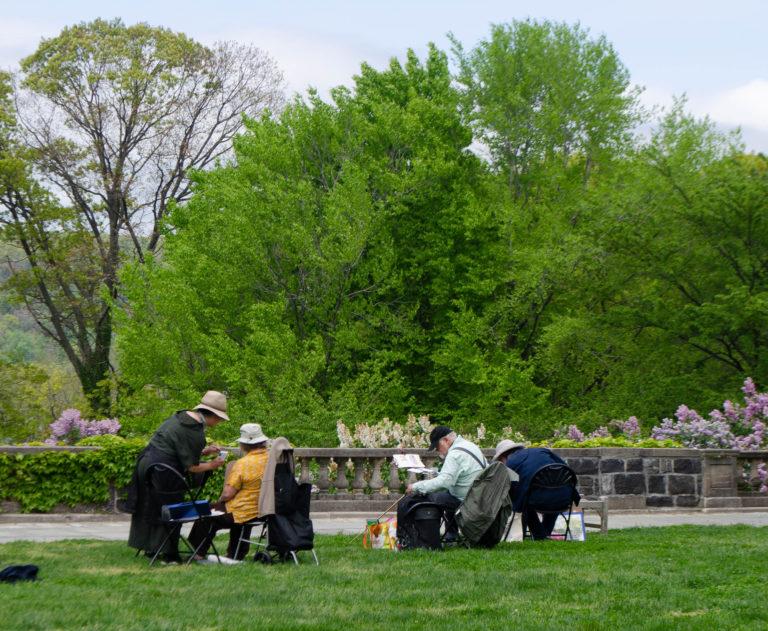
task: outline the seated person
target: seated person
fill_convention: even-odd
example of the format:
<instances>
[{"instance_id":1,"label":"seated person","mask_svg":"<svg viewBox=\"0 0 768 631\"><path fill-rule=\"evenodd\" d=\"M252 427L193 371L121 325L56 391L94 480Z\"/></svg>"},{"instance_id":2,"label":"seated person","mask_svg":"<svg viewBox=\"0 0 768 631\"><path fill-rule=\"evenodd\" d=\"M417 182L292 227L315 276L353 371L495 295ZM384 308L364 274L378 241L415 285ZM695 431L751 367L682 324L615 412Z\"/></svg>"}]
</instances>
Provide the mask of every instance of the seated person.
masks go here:
<instances>
[{"instance_id":1,"label":"seated person","mask_svg":"<svg viewBox=\"0 0 768 631\"><path fill-rule=\"evenodd\" d=\"M486 461L479 447L460 437L447 426L441 425L434 428L430 434L430 450L437 449L444 461L440 473L435 478L423 480L408 485L407 493L425 494L428 501L435 503L442 509L446 522L445 541L449 543L456 540L458 533L458 525L455 518L456 509L460 506L474 480L485 467Z\"/></svg>"},{"instance_id":2,"label":"seated person","mask_svg":"<svg viewBox=\"0 0 768 631\"><path fill-rule=\"evenodd\" d=\"M530 486L532 477L540 468L549 464L566 464L564 460L547 448L527 448L521 443L515 443L509 440L503 440L497 445L494 460L505 462L506 466L518 473L520 479L516 482L512 482L510 493L514 511L520 512L523 500ZM547 539L551 534L557 518L557 514L545 514L540 517L535 509L527 509L525 516L531 536L535 540ZM570 500L578 504L580 496L577 490L571 487L542 490L538 496L542 500L556 503Z\"/></svg>"},{"instance_id":3,"label":"seated person","mask_svg":"<svg viewBox=\"0 0 768 631\"><path fill-rule=\"evenodd\" d=\"M242 524L257 517L260 490L269 454L267 447L268 437L264 435L259 424L248 423L241 426L238 440L244 455L236 461L228 475L218 502L211 505L212 509L225 512L224 514L195 522L189 536L189 542L195 548L202 543L194 560L205 560L209 546L219 529L229 529L230 533L226 559L231 560L240 560L248 554L249 544L243 541L235 559L239 539L245 528Z\"/></svg>"}]
</instances>

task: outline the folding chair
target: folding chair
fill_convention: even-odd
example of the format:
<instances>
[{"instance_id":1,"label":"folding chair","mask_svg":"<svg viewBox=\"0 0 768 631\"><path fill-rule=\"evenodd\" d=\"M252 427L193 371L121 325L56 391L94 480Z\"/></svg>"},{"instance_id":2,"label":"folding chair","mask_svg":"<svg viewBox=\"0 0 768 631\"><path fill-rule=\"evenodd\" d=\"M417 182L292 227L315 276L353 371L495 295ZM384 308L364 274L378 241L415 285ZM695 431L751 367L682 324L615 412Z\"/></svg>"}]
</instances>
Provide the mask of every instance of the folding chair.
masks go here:
<instances>
[{"instance_id":1,"label":"folding chair","mask_svg":"<svg viewBox=\"0 0 768 631\"><path fill-rule=\"evenodd\" d=\"M208 502L197 500L208 476L205 476L200 486L194 493L186 477L173 467L164 463L153 463L148 466L146 473L146 481L147 491L161 507L160 515L155 519L155 523L163 526L166 531L166 535L161 544L155 552L149 564L150 568L169 542L177 535L186 548L185 554L189 554L186 564L189 565L203 543L196 548L192 546L182 532L182 526L210 517L210 508ZM178 513L169 509L169 505L174 505L178 503L180 497L190 497L189 507L185 506L183 512ZM211 541L212 549L220 563L219 554L214 545ZM163 477L163 484L159 483L159 477Z\"/></svg>"},{"instance_id":2,"label":"folding chair","mask_svg":"<svg viewBox=\"0 0 768 631\"><path fill-rule=\"evenodd\" d=\"M254 555L254 561L269 564L277 560L283 561L291 559L298 565L297 551L310 550L317 566L319 562L313 544L314 538L313 525L310 517L311 484L298 484L295 478L295 463L293 450L286 438L280 437L273 441L262 484L262 488L259 500L259 517L242 525L261 528L258 538L250 538L250 528L244 528L238 543L236 556L242 543L247 542L259 548Z\"/></svg>"},{"instance_id":3,"label":"folding chair","mask_svg":"<svg viewBox=\"0 0 768 631\"><path fill-rule=\"evenodd\" d=\"M523 539L534 538L528 526L527 510L533 510L542 515L564 515L566 527L564 538L567 540L570 534L570 520L574 497L578 497L576 492L577 478L573 470L565 464L553 463L544 466L537 470L532 477L529 487L520 505L520 510L512 513L502 540L506 540L512 527L516 513L521 512ZM563 490L570 489L569 493Z\"/></svg>"},{"instance_id":4,"label":"folding chair","mask_svg":"<svg viewBox=\"0 0 768 631\"><path fill-rule=\"evenodd\" d=\"M446 524L442 507L423 496L418 495L408 495L399 501L397 511L397 547L404 550L422 548L433 550L442 550L444 543L444 532Z\"/></svg>"}]
</instances>

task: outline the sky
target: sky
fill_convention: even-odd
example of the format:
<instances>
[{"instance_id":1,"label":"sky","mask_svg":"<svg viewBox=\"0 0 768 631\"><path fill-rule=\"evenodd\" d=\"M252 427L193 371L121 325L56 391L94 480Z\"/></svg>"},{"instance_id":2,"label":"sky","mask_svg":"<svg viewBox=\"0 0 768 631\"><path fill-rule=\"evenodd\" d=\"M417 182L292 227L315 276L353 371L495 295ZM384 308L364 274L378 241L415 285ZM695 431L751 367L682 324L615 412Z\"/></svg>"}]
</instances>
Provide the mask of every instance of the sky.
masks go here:
<instances>
[{"instance_id":1,"label":"sky","mask_svg":"<svg viewBox=\"0 0 768 631\"><path fill-rule=\"evenodd\" d=\"M119 17L127 24L143 22L181 32L206 45L225 39L258 46L274 58L286 77L289 92L304 93L310 85L326 97L331 86L350 85L362 62L383 70L393 56L403 60L409 47L423 59L430 41L449 54L451 46L447 34L451 31L467 51L490 36L490 25L531 18L578 24L595 37L605 35L630 73L632 83L644 87L643 103L669 108L674 97L687 96L687 111L701 118L708 116L725 131L740 126L747 150L768 153L768 1L764 0L531 0L270 0L215 1L179 0L0 0L0 69L15 70L20 59L34 52L42 39L56 36L64 27L98 18L111 19Z\"/></svg>"}]
</instances>

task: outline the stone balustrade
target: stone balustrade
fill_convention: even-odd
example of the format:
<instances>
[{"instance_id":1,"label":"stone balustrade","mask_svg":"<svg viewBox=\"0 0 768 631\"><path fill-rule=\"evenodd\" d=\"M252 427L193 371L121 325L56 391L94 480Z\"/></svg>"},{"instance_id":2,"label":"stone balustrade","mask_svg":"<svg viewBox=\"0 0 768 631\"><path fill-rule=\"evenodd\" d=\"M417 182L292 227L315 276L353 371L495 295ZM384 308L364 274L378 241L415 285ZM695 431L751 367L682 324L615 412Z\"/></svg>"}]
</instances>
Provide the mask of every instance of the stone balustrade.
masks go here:
<instances>
[{"instance_id":1,"label":"stone balustrade","mask_svg":"<svg viewBox=\"0 0 768 631\"><path fill-rule=\"evenodd\" d=\"M768 451L750 452L727 450L632 448L555 449L577 473L580 491L585 500L602 500L607 510L672 510L768 508L768 493L759 493L760 482L757 473L759 463L768 463ZM341 512L364 511L374 514L387 510L403 493L408 483L416 480L416 475L398 469L391 456L402 452L397 449L295 448L296 470L299 481L313 484L312 510L319 512ZM0 447L0 452L28 454L47 449L78 451L95 448ZM417 453L428 468L439 464L438 455L425 449L407 449L407 453ZM4 511L13 511L6 498L0 497L5 502ZM489 460L493 455L493 449L484 449Z\"/></svg>"},{"instance_id":2,"label":"stone balustrade","mask_svg":"<svg viewBox=\"0 0 768 631\"><path fill-rule=\"evenodd\" d=\"M731 450L631 448L555 449L575 471L579 480L579 491L585 499L603 500L609 510L715 509L768 508L768 493L758 493L757 467L760 462L768 463L768 452L742 452ZM402 479L391 457L401 451L394 449L327 449L297 448L295 452L299 481L314 483L313 510L333 511L385 509L387 505L398 498L408 483L417 479L413 473ZM437 461L436 453L421 449L409 449L407 453L418 453L427 467L434 466ZM744 462L750 462L750 481L743 480ZM483 451L489 459L494 455L491 448Z\"/></svg>"}]
</instances>

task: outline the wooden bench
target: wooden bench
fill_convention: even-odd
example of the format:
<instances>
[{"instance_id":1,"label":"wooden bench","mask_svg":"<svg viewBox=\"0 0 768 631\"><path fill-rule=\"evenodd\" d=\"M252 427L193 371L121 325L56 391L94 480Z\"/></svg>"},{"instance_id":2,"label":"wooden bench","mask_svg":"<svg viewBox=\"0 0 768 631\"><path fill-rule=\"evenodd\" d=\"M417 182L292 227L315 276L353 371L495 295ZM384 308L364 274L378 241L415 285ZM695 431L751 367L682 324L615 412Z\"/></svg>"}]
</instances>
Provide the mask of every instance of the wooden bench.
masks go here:
<instances>
[{"instance_id":1,"label":"wooden bench","mask_svg":"<svg viewBox=\"0 0 768 631\"><path fill-rule=\"evenodd\" d=\"M606 503L604 500L581 500L579 505L576 509L584 512L584 524L585 528L592 528L599 529L600 533L604 535L607 531L608 525L608 519ZM599 523L587 521L588 517L586 513L588 510L594 512L599 519Z\"/></svg>"}]
</instances>

